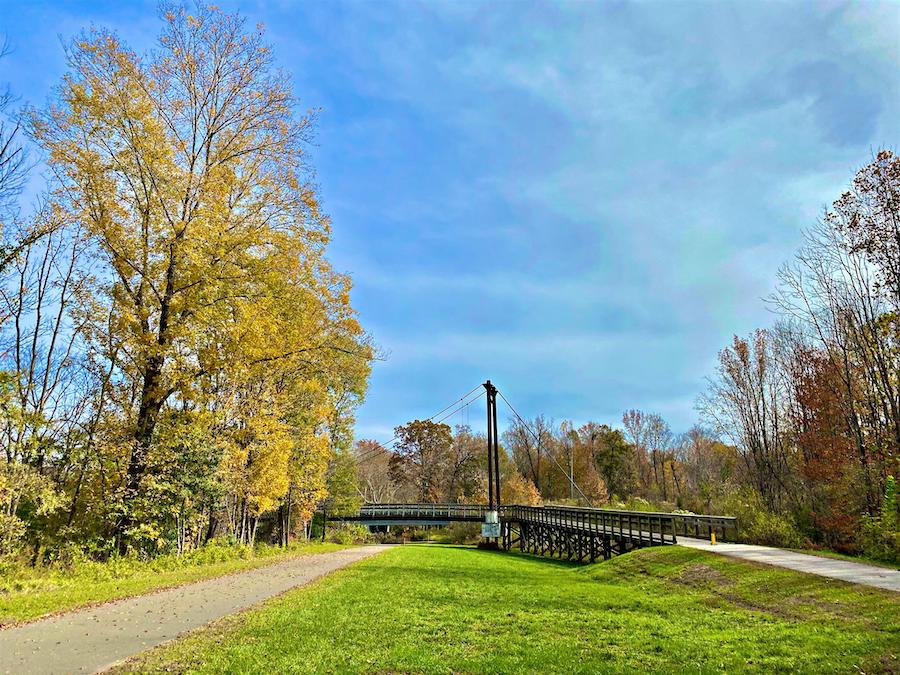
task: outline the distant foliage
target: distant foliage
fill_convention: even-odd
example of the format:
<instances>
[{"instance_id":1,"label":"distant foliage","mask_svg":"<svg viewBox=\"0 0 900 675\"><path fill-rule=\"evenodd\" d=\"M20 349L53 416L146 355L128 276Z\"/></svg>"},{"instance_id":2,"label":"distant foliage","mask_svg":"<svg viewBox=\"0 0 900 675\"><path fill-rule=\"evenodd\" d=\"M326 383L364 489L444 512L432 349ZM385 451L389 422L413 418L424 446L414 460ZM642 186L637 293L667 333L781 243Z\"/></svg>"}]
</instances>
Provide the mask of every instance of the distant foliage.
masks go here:
<instances>
[{"instance_id":1,"label":"distant foliage","mask_svg":"<svg viewBox=\"0 0 900 675\"><path fill-rule=\"evenodd\" d=\"M330 525L326 534L327 541L343 545L368 543L372 541L373 537L364 526L350 523L343 523L336 525Z\"/></svg>"},{"instance_id":2,"label":"distant foliage","mask_svg":"<svg viewBox=\"0 0 900 675\"><path fill-rule=\"evenodd\" d=\"M541 497L533 483L518 472L511 472L502 483L501 490L501 495L502 503L506 504L537 505L541 503Z\"/></svg>"},{"instance_id":3,"label":"distant foliage","mask_svg":"<svg viewBox=\"0 0 900 675\"><path fill-rule=\"evenodd\" d=\"M728 495L721 503L721 514L738 517L740 540L746 542L788 548L802 548L808 541L790 514L773 512L768 507L764 498L753 487L747 486Z\"/></svg>"},{"instance_id":4,"label":"distant foliage","mask_svg":"<svg viewBox=\"0 0 900 675\"><path fill-rule=\"evenodd\" d=\"M868 557L894 563L900 563L900 514L898 510L897 486L896 481L893 476L888 476L886 480L885 492L880 513L876 516L868 516L864 518L862 530L860 535L862 552Z\"/></svg>"}]
</instances>

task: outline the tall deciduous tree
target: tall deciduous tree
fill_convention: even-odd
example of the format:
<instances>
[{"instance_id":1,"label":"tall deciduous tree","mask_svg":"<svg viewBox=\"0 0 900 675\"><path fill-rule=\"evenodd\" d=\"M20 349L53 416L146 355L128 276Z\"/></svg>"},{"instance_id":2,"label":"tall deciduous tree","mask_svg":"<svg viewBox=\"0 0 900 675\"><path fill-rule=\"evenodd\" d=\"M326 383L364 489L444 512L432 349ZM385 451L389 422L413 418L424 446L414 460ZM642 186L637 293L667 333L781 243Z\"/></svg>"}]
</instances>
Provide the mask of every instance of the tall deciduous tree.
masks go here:
<instances>
[{"instance_id":1,"label":"tall deciduous tree","mask_svg":"<svg viewBox=\"0 0 900 675\"><path fill-rule=\"evenodd\" d=\"M416 500L430 504L439 501L443 494L452 440L451 429L448 425L429 421L416 420L405 425L395 428L395 455L391 461L391 473L395 482L399 484L406 483L412 486Z\"/></svg>"},{"instance_id":2,"label":"tall deciduous tree","mask_svg":"<svg viewBox=\"0 0 900 675\"><path fill-rule=\"evenodd\" d=\"M776 359L774 339L768 331L758 330L747 340L735 336L732 346L720 351L717 378L710 380L709 394L702 400L702 409L708 420L716 425L717 430L732 439L744 452L743 456L755 487L771 509L780 509L789 489L789 448L785 434L788 429L786 414L787 395L784 375Z\"/></svg>"},{"instance_id":3,"label":"tall deciduous tree","mask_svg":"<svg viewBox=\"0 0 900 675\"><path fill-rule=\"evenodd\" d=\"M296 114L297 103L286 75L275 68L260 26L248 31L243 18L202 6L192 15L180 6L163 6L164 27L156 50L140 58L112 32L95 29L75 40L67 50L70 72L59 87L56 102L45 111L32 113L32 129L59 184L53 198L70 219L83 225L93 244L98 284L90 317L110 317L93 323L86 335L111 364L131 434L125 481L115 532L123 551L133 521L130 507L141 491L159 418L167 402L201 400L198 387L235 359L222 346L242 343L247 366L285 360L300 368L318 352L352 353L366 362L371 356L349 306L347 280L332 272L323 256L330 225L319 209L303 147L310 137L314 116ZM285 448L287 457L289 433L280 420L250 413L233 460L257 457L259 448ZM285 307L297 312L291 318L304 338L285 350L282 340L269 349L273 330L284 328ZM268 480L269 465L257 465L260 486ZM272 315L266 311L277 304L283 310ZM251 382L253 373L240 373L239 378ZM263 388L277 398L282 392ZM260 508L265 499L253 496Z\"/></svg>"}]
</instances>

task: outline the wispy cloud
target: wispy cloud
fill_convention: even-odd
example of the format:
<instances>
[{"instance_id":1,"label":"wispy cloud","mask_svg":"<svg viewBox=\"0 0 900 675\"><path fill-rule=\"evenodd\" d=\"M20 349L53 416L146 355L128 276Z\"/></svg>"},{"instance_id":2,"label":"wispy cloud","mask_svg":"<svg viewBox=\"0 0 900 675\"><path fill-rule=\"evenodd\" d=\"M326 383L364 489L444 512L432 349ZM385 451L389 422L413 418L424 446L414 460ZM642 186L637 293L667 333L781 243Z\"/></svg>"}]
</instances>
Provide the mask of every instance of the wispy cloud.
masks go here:
<instances>
[{"instance_id":1,"label":"wispy cloud","mask_svg":"<svg viewBox=\"0 0 900 675\"><path fill-rule=\"evenodd\" d=\"M378 437L409 418L427 416L476 383L493 377L526 413L616 422L626 407L660 410L681 430L694 422L693 402L729 336L773 321L761 298L771 292L777 268L798 244L802 228L811 224L876 147L900 142L900 7L895 3L573 3L405 2L240 3L243 14L268 26L279 63L292 73L305 105L325 107L314 155L325 208L334 216L334 264L352 273L362 320L392 357L376 366L357 430ZM89 20L121 28L140 49L152 43L154 6L60 3L51 7L6 2L11 34L23 36L13 62L14 87L29 100L40 101L62 72L62 53L51 50L57 32L71 33Z\"/></svg>"}]
</instances>

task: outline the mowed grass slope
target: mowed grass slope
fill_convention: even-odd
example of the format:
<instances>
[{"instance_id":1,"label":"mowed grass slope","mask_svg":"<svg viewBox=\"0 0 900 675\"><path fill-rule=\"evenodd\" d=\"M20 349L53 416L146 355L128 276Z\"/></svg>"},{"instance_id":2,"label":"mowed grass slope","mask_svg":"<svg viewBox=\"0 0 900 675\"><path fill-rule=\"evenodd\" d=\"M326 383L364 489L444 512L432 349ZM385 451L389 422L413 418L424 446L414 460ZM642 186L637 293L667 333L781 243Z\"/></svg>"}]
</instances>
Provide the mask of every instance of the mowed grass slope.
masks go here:
<instances>
[{"instance_id":1,"label":"mowed grass slope","mask_svg":"<svg viewBox=\"0 0 900 675\"><path fill-rule=\"evenodd\" d=\"M269 672L584 673L634 671L679 672L742 671L889 672L900 667L900 595L743 562L678 547L647 549L592 566L578 567L546 559L467 548L417 545L397 548L336 573L311 586L288 593L257 610L227 618L184 639L162 647L125 667L142 671Z\"/></svg>"}]
</instances>

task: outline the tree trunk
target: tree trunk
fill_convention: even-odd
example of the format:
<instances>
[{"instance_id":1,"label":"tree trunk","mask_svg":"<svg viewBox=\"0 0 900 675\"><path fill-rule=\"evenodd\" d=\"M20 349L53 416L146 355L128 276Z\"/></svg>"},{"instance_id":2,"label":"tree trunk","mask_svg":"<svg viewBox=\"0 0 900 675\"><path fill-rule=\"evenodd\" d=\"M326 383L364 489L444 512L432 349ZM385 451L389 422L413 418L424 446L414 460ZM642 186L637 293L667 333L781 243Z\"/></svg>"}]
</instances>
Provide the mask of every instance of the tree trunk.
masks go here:
<instances>
[{"instance_id":1,"label":"tree trunk","mask_svg":"<svg viewBox=\"0 0 900 675\"><path fill-rule=\"evenodd\" d=\"M289 485L287 504L286 507L286 517L285 540L285 546L288 546L290 542L291 526L292 502L293 484Z\"/></svg>"},{"instance_id":2,"label":"tree trunk","mask_svg":"<svg viewBox=\"0 0 900 675\"><path fill-rule=\"evenodd\" d=\"M205 544L211 540L215 534L216 529L218 524L214 514L214 510L212 504L210 504L209 509L209 515L208 524L205 536L203 542Z\"/></svg>"},{"instance_id":3,"label":"tree trunk","mask_svg":"<svg viewBox=\"0 0 900 675\"><path fill-rule=\"evenodd\" d=\"M158 393L163 364L163 357L152 357L144 376L141 401L133 437L134 445L128 464L126 486L122 496L121 505L122 511L114 526L114 535L117 541L120 555L125 555L128 549L127 532L133 523L131 511L132 505L139 493L141 483L147 467L147 460L155 427L165 399Z\"/></svg>"}]
</instances>

